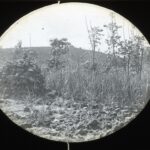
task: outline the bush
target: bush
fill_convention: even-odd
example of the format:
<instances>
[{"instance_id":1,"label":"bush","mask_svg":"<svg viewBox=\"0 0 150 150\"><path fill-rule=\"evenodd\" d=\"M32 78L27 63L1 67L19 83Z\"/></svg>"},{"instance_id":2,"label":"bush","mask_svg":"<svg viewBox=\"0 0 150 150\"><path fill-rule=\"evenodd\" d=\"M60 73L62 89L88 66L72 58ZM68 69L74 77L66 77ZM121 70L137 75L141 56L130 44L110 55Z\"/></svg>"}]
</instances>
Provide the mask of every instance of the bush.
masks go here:
<instances>
[{"instance_id":1,"label":"bush","mask_svg":"<svg viewBox=\"0 0 150 150\"><path fill-rule=\"evenodd\" d=\"M20 58L12 62L7 63L3 68L1 72L0 89L4 96L4 97L8 98L12 97L17 98L23 98L28 95L33 96L40 96L44 94L45 88L44 78L42 75L41 70L36 64L36 63L31 60L33 59L28 56L30 55L29 51L23 52L25 51L22 51L23 53L22 57L18 57Z\"/></svg>"}]
</instances>

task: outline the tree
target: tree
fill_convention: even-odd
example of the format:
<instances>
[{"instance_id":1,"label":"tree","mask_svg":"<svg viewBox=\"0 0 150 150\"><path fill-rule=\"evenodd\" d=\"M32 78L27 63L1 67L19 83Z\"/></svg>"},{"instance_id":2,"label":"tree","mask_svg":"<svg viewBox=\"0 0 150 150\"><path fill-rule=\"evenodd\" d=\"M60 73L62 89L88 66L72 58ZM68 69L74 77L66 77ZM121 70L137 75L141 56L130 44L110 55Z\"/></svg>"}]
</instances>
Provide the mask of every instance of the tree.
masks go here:
<instances>
[{"instance_id":1,"label":"tree","mask_svg":"<svg viewBox=\"0 0 150 150\"><path fill-rule=\"evenodd\" d=\"M87 22L87 21L86 19L86 25L88 33L88 37L89 39L92 51L92 67L91 68L94 72L96 70L97 66L95 59L95 53L99 45L101 45L101 40L102 36L105 36L102 34L103 30L96 26L92 27L91 24L89 28Z\"/></svg>"},{"instance_id":2,"label":"tree","mask_svg":"<svg viewBox=\"0 0 150 150\"><path fill-rule=\"evenodd\" d=\"M115 17L113 13L111 15L111 21L108 25L104 25L105 29L106 27L107 33L109 33L107 38L106 41L106 42L108 46L109 53L113 55L113 57L112 57L110 62L111 66L114 66L116 71L116 76L118 73L118 66L117 57L118 51L120 40L121 37L119 36L118 31L121 27L122 26L118 26L115 21Z\"/></svg>"},{"instance_id":3,"label":"tree","mask_svg":"<svg viewBox=\"0 0 150 150\"><path fill-rule=\"evenodd\" d=\"M22 42L23 41L19 40L15 47L17 49L21 49L22 47Z\"/></svg>"},{"instance_id":4,"label":"tree","mask_svg":"<svg viewBox=\"0 0 150 150\"><path fill-rule=\"evenodd\" d=\"M132 77L133 75L137 77L138 77L137 75L139 74L139 79L141 80L142 69L143 63L143 59L144 51L143 44L144 38L140 36L136 35L131 35L134 37L132 37L127 40L121 41L120 44L119 53L125 60L125 70L127 79L126 82L126 86L128 97L128 99L131 103L133 92L132 94L133 88L131 82L132 81ZM135 86L134 88L136 88Z\"/></svg>"},{"instance_id":5,"label":"tree","mask_svg":"<svg viewBox=\"0 0 150 150\"><path fill-rule=\"evenodd\" d=\"M134 44L132 40L124 40L126 41L121 41L120 43L120 47L119 52L124 58L126 62L125 64L126 64L125 68L128 68L124 70L127 70L127 76L129 79L130 73L130 69L131 57L134 51L133 47L134 49Z\"/></svg>"},{"instance_id":6,"label":"tree","mask_svg":"<svg viewBox=\"0 0 150 150\"><path fill-rule=\"evenodd\" d=\"M38 57L38 56L36 52L37 51L35 51L31 48L23 48L22 45L22 41L20 41L16 44L15 49L13 56L13 62L15 63L16 62L24 59L26 63L27 62L32 63L38 63L36 62Z\"/></svg>"},{"instance_id":7,"label":"tree","mask_svg":"<svg viewBox=\"0 0 150 150\"><path fill-rule=\"evenodd\" d=\"M150 61L150 47L148 47L150 46L146 47L147 54L146 59L146 61L149 65Z\"/></svg>"},{"instance_id":8,"label":"tree","mask_svg":"<svg viewBox=\"0 0 150 150\"><path fill-rule=\"evenodd\" d=\"M70 44L66 38L61 38L63 39L58 40L60 39L54 39L50 40L50 57L48 61L48 65L50 76L48 77L50 82L49 84L48 82L48 87L51 91L52 89L56 91L56 92L59 96L62 95L63 92L62 91L64 87L63 88L64 83L63 70L65 68L67 60L66 54L69 52L69 48Z\"/></svg>"},{"instance_id":9,"label":"tree","mask_svg":"<svg viewBox=\"0 0 150 150\"><path fill-rule=\"evenodd\" d=\"M136 35L134 38L135 46L135 50L137 53L136 57L134 57L134 59L135 61L138 57L138 60L136 62L134 61L135 62L134 65L138 68L138 72L136 73L140 73L140 78L141 80L141 76L143 67L143 63L144 49L144 40L145 40L144 36L140 36Z\"/></svg>"},{"instance_id":10,"label":"tree","mask_svg":"<svg viewBox=\"0 0 150 150\"><path fill-rule=\"evenodd\" d=\"M127 70L127 75L129 78L130 72L130 71L135 72L137 73L135 74L140 74L140 80L141 78L142 69L143 63L144 47L144 45L143 47L144 37L140 36L136 36L138 35L134 36L131 39L122 41L120 43L119 53L125 58L126 62L127 66L126 64Z\"/></svg>"},{"instance_id":11,"label":"tree","mask_svg":"<svg viewBox=\"0 0 150 150\"><path fill-rule=\"evenodd\" d=\"M64 55L67 54L67 53L69 50L70 43L67 41L68 40L64 38L59 40L58 39L54 39L50 40L50 45L51 51L50 58L48 62L48 65L50 69L53 69L57 71L58 70L60 70L65 67L65 60L63 58Z\"/></svg>"}]
</instances>

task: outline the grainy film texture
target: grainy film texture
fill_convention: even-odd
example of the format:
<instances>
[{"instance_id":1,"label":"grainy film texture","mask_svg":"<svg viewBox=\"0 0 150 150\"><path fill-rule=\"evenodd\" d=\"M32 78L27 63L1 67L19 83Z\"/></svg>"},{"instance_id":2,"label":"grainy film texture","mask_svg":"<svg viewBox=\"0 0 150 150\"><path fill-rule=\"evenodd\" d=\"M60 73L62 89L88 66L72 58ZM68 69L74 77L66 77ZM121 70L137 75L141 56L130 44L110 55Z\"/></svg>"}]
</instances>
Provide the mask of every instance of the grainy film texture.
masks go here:
<instances>
[{"instance_id":1,"label":"grainy film texture","mask_svg":"<svg viewBox=\"0 0 150 150\"><path fill-rule=\"evenodd\" d=\"M0 108L12 121L28 131L39 136L52 140L68 142L81 142L98 139L112 133L126 125L130 121L142 110L148 101L150 89L149 87L150 83L150 48L148 42L136 27L127 20L114 12L105 8L89 4L73 3L67 4L62 4L49 6L36 11L17 21L0 39Z\"/></svg>"}]
</instances>

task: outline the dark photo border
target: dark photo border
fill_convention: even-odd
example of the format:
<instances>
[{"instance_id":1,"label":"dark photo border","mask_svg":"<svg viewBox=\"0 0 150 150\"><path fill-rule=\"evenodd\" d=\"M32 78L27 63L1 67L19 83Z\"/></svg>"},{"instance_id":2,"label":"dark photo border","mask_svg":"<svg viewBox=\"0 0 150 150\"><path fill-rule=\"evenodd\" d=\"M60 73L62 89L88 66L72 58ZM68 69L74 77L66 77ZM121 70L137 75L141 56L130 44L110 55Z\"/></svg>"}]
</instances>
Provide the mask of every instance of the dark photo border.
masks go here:
<instances>
[{"instance_id":1,"label":"dark photo border","mask_svg":"<svg viewBox=\"0 0 150 150\"><path fill-rule=\"evenodd\" d=\"M124 149L128 150L132 149L137 150L149 150L150 148L149 139L150 141L150 116L149 118L150 110L150 101L141 113L131 122L125 127L118 131L108 136L101 139L89 142L79 143L70 143L70 150L85 150L89 149L98 150L120 150ZM14 124L12 121L11 122L1 110L0 113L0 150L13 149L31 149L52 150L56 149L63 150L67 150L67 144L65 143L46 140L33 135ZM113 10L125 17L129 20L142 32L150 43L150 4L148 1L124 0L97 0L77 1L61 0L60 3L67 2L86 2L94 4L108 8ZM7 28L17 20L24 15L34 10L44 6L56 3L58 2L55 0L0 0L0 35L2 35Z\"/></svg>"}]
</instances>

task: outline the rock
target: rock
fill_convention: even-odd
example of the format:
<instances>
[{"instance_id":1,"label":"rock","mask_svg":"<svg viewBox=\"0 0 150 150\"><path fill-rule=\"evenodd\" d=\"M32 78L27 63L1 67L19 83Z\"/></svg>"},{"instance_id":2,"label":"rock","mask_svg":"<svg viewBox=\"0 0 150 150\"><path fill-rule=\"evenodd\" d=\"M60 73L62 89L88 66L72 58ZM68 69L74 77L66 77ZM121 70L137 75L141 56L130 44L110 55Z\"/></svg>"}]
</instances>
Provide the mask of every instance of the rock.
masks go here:
<instances>
[{"instance_id":1,"label":"rock","mask_svg":"<svg viewBox=\"0 0 150 150\"><path fill-rule=\"evenodd\" d=\"M85 130L81 130L77 133L84 136L87 135L88 132Z\"/></svg>"},{"instance_id":2,"label":"rock","mask_svg":"<svg viewBox=\"0 0 150 150\"><path fill-rule=\"evenodd\" d=\"M43 124L45 127L49 127L51 122L47 120L48 121L44 121Z\"/></svg>"},{"instance_id":3,"label":"rock","mask_svg":"<svg viewBox=\"0 0 150 150\"><path fill-rule=\"evenodd\" d=\"M29 107L25 107L24 110L26 112L30 112L30 108Z\"/></svg>"},{"instance_id":4,"label":"rock","mask_svg":"<svg viewBox=\"0 0 150 150\"><path fill-rule=\"evenodd\" d=\"M32 126L32 125L28 123L25 123L20 126L26 129L27 128L31 128Z\"/></svg>"},{"instance_id":5,"label":"rock","mask_svg":"<svg viewBox=\"0 0 150 150\"><path fill-rule=\"evenodd\" d=\"M82 109L84 107L88 107L86 103L82 103L84 104L81 104Z\"/></svg>"},{"instance_id":6,"label":"rock","mask_svg":"<svg viewBox=\"0 0 150 150\"><path fill-rule=\"evenodd\" d=\"M79 125L78 128L79 129L83 129L85 127L83 125ZM79 123L78 121L77 123Z\"/></svg>"},{"instance_id":7,"label":"rock","mask_svg":"<svg viewBox=\"0 0 150 150\"><path fill-rule=\"evenodd\" d=\"M95 130L100 128L99 124L100 124L97 120L93 120L92 122L88 124L87 128L90 129L94 129Z\"/></svg>"},{"instance_id":8,"label":"rock","mask_svg":"<svg viewBox=\"0 0 150 150\"><path fill-rule=\"evenodd\" d=\"M97 105L93 105L92 108L95 109L99 109L99 106Z\"/></svg>"},{"instance_id":9,"label":"rock","mask_svg":"<svg viewBox=\"0 0 150 150\"><path fill-rule=\"evenodd\" d=\"M106 123L106 128L109 129L113 128L112 127L112 124L108 123L107 125Z\"/></svg>"}]
</instances>

